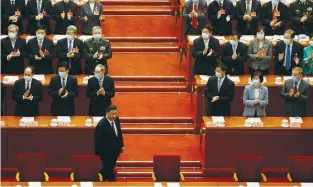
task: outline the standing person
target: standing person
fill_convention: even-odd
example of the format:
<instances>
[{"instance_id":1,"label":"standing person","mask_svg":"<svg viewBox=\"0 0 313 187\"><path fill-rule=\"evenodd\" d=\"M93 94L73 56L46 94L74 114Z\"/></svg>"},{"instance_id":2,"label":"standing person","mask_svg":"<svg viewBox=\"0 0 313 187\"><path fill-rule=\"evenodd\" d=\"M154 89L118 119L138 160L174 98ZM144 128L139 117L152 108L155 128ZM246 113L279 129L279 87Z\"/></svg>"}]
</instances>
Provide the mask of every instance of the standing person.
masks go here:
<instances>
[{"instance_id":1,"label":"standing person","mask_svg":"<svg viewBox=\"0 0 313 187\"><path fill-rule=\"evenodd\" d=\"M67 30L67 27L71 25L75 25L75 22L78 16L77 4L70 0L63 0L55 4L54 11L56 22L55 34L65 34Z\"/></svg>"},{"instance_id":2,"label":"standing person","mask_svg":"<svg viewBox=\"0 0 313 187\"><path fill-rule=\"evenodd\" d=\"M193 45L192 51L192 55L194 58L194 74L197 75L214 75L214 71L216 67L217 63L217 59L219 58L219 40L213 37L212 36L213 29L211 25L205 25L203 29L202 30L202 36L194 40Z\"/></svg>"},{"instance_id":3,"label":"standing person","mask_svg":"<svg viewBox=\"0 0 313 187\"><path fill-rule=\"evenodd\" d=\"M310 38L309 45L310 46L305 47L303 51L303 66L302 64L303 70L303 74L306 75L313 75L313 33Z\"/></svg>"},{"instance_id":4,"label":"standing person","mask_svg":"<svg viewBox=\"0 0 313 187\"><path fill-rule=\"evenodd\" d=\"M292 24L292 28L295 32L297 34L305 34L309 36L312 34L313 34L313 2L312 2L309 0L297 0L290 4L289 13L289 19L291 20Z\"/></svg>"},{"instance_id":5,"label":"standing person","mask_svg":"<svg viewBox=\"0 0 313 187\"><path fill-rule=\"evenodd\" d=\"M24 78L17 80L14 84L13 90L12 93L12 98L16 101L15 110L15 116L38 116L39 114L39 104L42 100L43 97L42 92L42 86L41 82L33 78L34 74L34 68L32 67L26 67L24 73Z\"/></svg>"},{"instance_id":6,"label":"standing person","mask_svg":"<svg viewBox=\"0 0 313 187\"><path fill-rule=\"evenodd\" d=\"M103 166L100 172L103 177L103 181L107 180L110 181L116 181L116 177L114 173L114 169L115 165L120 153L123 153L124 149L123 137L120 124L120 120L117 114L117 107L111 104L106 110L106 117L102 118L97 125L95 131L95 154L100 156Z\"/></svg>"},{"instance_id":7,"label":"standing person","mask_svg":"<svg viewBox=\"0 0 313 187\"><path fill-rule=\"evenodd\" d=\"M258 23L261 19L261 3L257 0L238 0L236 6L236 14L238 23L237 26L237 31L242 34L245 35L255 35L257 31L258 25Z\"/></svg>"},{"instance_id":8,"label":"standing person","mask_svg":"<svg viewBox=\"0 0 313 187\"><path fill-rule=\"evenodd\" d=\"M89 39L87 39L84 43L84 49L83 47L84 53L84 57L86 58L86 62L85 73L89 75L93 75L94 70L96 66L96 65L101 64L106 68L106 73L108 73L108 69L107 60L111 58L112 58L112 51L110 42L102 37L102 31L101 27L97 26L96 26L92 28L93 37Z\"/></svg>"},{"instance_id":9,"label":"standing person","mask_svg":"<svg viewBox=\"0 0 313 187\"><path fill-rule=\"evenodd\" d=\"M88 79L87 89L87 93L86 94L89 99L90 97L89 108L89 116L104 116L105 114L104 110L105 111L110 104L111 106L111 100L115 95L115 91L114 80L110 77L105 75L105 68L103 65L99 64L100 65L97 65L94 72L95 76Z\"/></svg>"},{"instance_id":10,"label":"standing person","mask_svg":"<svg viewBox=\"0 0 313 187\"><path fill-rule=\"evenodd\" d=\"M12 24L13 24L19 27L20 29L18 34L22 34L23 32L23 30L22 21L26 13L25 0L1 0L1 19L2 23L1 24L2 30L2 34L8 34L8 32L7 27Z\"/></svg>"},{"instance_id":11,"label":"standing person","mask_svg":"<svg viewBox=\"0 0 313 187\"><path fill-rule=\"evenodd\" d=\"M211 76L209 79L205 88L205 95L208 99L208 115L211 116L231 116L230 105L234 97L235 85L233 81L229 79L226 75L227 67L223 64L221 64L216 67L216 72L215 76Z\"/></svg>"},{"instance_id":12,"label":"standing person","mask_svg":"<svg viewBox=\"0 0 313 187\"><path fill-rule=\"evenodd\" d=\"M80 17L83 22L82 28L83 28L82 34L88 35L92 34L93 27L98 26L100 27L100 21L103 21L105 18L103 14L103 8L101 3L100 2L96 2L96 0L90 0L81 6L81 13Z\"/></svg>"},{"instance_id":13,"label":"standing person","mask_svg":"<svg viewBox=\"0 0 313 187\"><path fill-rule=\"evenodd\" d=\"M52 116L74 116L75 114L75 103L74 99L79 96L78 95L78 87L77 78L73 76L68 74L69 71L68 66L66 62L63 62L59 64L58 70L58 74L51 78L48 89L48 93L53 99L51 106L51 112Z\"/></svg>"},{"instance_id":14,"label":"standing person","mask_svg":"<svg viewBox=\"0 0 313 187\"><path fill-rule=\"evenodd\" d=\"M184 25L184 32L185 34L194 35L200 35L203 28L206 22L205 15L207 11L207 4L205 0L192 0L188 1L185 1L185 4L183 12L183 17L184 17L186 21Z\"/></svg>"},{"instance_id":15,"label":"standing person","mask_svg":"<svg viewBox=\"0 0 313 187\"><path fill-rule=\"evenodd\" d=\"M308 100L310 95L309 91L310 87L310 84L306 81L302 80L303 73L302 68L298 67L296 67L292 69L292 79L290 79L286 80L282 89L281 94L285 101L285 115L289 117L305 117L306 115L306 104Z\"/></svg>"}]
</instances>

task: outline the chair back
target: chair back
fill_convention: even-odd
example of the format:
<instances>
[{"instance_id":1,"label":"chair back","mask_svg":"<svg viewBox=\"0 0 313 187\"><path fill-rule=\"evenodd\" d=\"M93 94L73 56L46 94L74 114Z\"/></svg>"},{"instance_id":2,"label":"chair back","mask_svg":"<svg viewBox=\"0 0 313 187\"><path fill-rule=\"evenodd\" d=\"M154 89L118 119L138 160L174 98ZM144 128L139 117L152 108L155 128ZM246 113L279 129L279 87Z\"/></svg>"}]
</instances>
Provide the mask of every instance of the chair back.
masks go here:
<instances>
[{"instance_id":1,"label":"chair back","mask_svg":"<svg viewBox=\"0 0 313 187\"><path fill-rule=\"evenodd\" d=\"M236 156L236 171L239 183L240 182L260 182L262 179L262 175L261 177L262 171L262 156L257 156L239 155L241 156Z\"/></svg>"},{"instance_id":2,"label":"chair back","mask_svg":"<svg viewBox=\"0 0 313 187\"><path fill-rule=\"evenodd\" d=\"M155 155L153 158L153 169L156 179L156 181L162 181L179 182L180 180L180 165L181 157L178 155Z\"/></svg>"},{"instance_id":3,"label":"chair back","mask_svg":"<svg viewBox=\"0 0 313 187\"><path fill-rule=\"evenodd\" d=\"M313 156L289 156L288 159L288 169L292 179L292 181L297 182L313 182Z\"/></svg>"},{"instance_id":4,"label":"chair back","mask_svg":"<svg viewBox=\"0 0 313 187\"><path fill-rule=\"evenodd\" d=\"M98 173L100 173L100 169L102 168L102 163L99 156L95 155L72 155L72 168L74 175L74 180L77 181L99 181L99 177Z\"/></svg>"},{"instance_id":5,"label":"chair back","mask_svg":"<svg viewBox=\"0 0 313 187\"><path fill-rule=\"evenodd\" d=\"M46 158L45 154L29 153L18 154L18 169L20 180L21 181L44 181L45 178L44 175L46 164Z\"/></svg>"}]
</instances>

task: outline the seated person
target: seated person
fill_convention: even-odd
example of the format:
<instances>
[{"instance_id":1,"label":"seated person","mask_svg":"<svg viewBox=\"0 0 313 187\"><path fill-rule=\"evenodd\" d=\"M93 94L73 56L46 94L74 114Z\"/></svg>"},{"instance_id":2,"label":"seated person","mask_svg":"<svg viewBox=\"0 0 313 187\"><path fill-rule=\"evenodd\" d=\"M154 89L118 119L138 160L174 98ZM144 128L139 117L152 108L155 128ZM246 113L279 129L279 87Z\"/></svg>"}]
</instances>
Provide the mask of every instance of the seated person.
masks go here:
<instances>
[{"instance_id":1,"label":"seated person","mask_svg":"<svg viewBox=\"0 0 313 187\"><path fill-rule=\"evenodd\" d=\"M204 26L206 21L205 16L206 11L207 13L207 5L206 0L188 0L190 1L185 1L185 4L183 12L183 16L185 20L184 31L185 34L194 35L200 35L202 30Z\"/></svg>"},{"instance_id":2,"label":"seated person","mask_svg":"<svg viewBox=\"0 0 313 187\"><path fill-rule=\"evenodd\" d=\"M303 74L306 75L313 75L313 33L310 38L309 45L310 46L305 47L303 51L303 66L302 64L303 70Z\"/></svg>"},{"instance_id":3,"label":"seated person","mask_svg":"<svg viewBox=\"0 0 313 187\"><path fill-rule=\"evenodd\" d=\"M221 57L222 61L227 67L227 73L231 75L243 75L244 73L244 65L246 61L248 58L247 54L248 50L248 48L245 43L240 42L240 38L241 36L238 32L234 32L230 38L229 42L225 43L222 48L222 52Z\"/></svg>"},{"instance_id":4,"label":"seated person","mask_svg":"<svg viewBox=\"0 0 313 187\"><path fill-rule=\"evenodd\" d=\"M249 47L248 51L249 61L249 74L252 75L255 71L259 71L264 75L268 75L269 73L269 69L272 59L272 41L265 39L265 32L264 27L259 27L258 31L257 32L257 38L252 40Z\"/></svg>"},{"instance_id":5,"label":"seated person","mask_svg":"<svg viewBox=\"0 0 313 187\"><path fill-rule=\"evenodd\" d=\"M263 76L261 72L255 71L251 76L251 84L246 86L244 90L243 101L243 102L245 106L243 114L243 116L250 117L264 117L266 116L266 112L265 108L268 104L268 89L266 86L262 85L263 80Z\"/></svg>"}]
</instances>

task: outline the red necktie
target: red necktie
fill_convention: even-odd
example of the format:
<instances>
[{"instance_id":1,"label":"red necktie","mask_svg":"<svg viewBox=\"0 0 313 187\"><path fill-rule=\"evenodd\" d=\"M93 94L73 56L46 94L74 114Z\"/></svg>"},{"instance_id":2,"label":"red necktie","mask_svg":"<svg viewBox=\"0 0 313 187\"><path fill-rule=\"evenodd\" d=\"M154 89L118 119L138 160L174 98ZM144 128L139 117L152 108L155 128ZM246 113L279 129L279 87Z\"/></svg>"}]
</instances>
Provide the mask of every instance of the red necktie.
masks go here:
<instances>
[{"instance_id":1,"label":"red necktie","mask_svg":"<svg viewBox=\"0 0 313 187\"><path fill-rule=\"evenodd\" d=\"M273 22L276 18L277 20L276 11L277 13L276 6L275 4L273 11L272 10L273 17L272 15L272 20ZM271 27L273 28L271 29L276 30L276 27L274 26Z\"/></svg>"},{"instance_id":2,"label":"red necktie","mask_svg":"<svg viewBox=\"0 0 313 187\"><path fill-rule=\"evenodd\" d=\"M197 28L197 18L198 17L194 16L192 18L192 28L195 28L193 29ZM197 12L197 6L195 3L194 7L194 11Z\"/></svg>"}]
</instances>

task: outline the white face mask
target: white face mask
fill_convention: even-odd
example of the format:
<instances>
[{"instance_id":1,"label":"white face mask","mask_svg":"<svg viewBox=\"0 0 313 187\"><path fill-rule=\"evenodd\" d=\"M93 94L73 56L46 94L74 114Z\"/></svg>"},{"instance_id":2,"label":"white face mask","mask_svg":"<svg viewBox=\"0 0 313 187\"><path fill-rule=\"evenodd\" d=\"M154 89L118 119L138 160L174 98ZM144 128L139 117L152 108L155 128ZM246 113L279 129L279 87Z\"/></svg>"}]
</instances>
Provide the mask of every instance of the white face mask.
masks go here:
<instances>
[{"instance_id":1,"label":"white face mask","mask_svg":"<svg viewBox=\"0 0 313 187\"><path fill-rule=\"evenodd\" d=\"M308 1L306 0L300 0L301 3L306 3Z\"/></svg>"},{"instance_id":2,"label":"white face mask","mask_svg":"<svg viewBox=\"0 0 313 187\"><path fill-rule=\"evenodd\" d=\"M309 43L312 48L313 46L313 41L310 41Z\"/></svg>"},{"instance_id":3,"label":"white face mask","mask_svg":"<svg viewBox=\"0 0 313 187\"><path fill-rule=\"evenodd\" d=\"M9 32L8 35L10 39L15 39L16 38L16 34L12 32Z\"/></svg>"},{"instance_id":4,"label":"white face mask","mask_svg":"<svg viewBox=\"0 0 313 187\"><path fill-rule=\"evenodd\" d=\"M276 5L280 2L277 0L272 0L272 4L275 5Z\"/></svg>"},{"instance_id":5,"label":"white face mask","mask_svg":"<svg viewBox=\"0 0 313 187\"><path fill-rule=\"evenodd\" d=\"M44 39L44 35L42 34L36 34L36 36L39 40Z\"/></svg>"},{"instance_id":6,"label":"white face mask","mask_svg":"<svg viewBox=\"0 0 313 187\"><path fill-rule=\"evenodd\" d=\"M69 3L69 0L64 0L64 1L66 4Z\"/></svg>"},{"instance_id":7,"label":"white face mask","mask_svg":"<svg viewBox=\"0 0 313 187\"><path fill-rule=\"evenodd\" d=\"M261 34L257 33L257 39L260 39L258 40L264 39L264 34Z\"/></svg>"},{"instance_id":8,"label":"white face mask","mask_svg":"<svg viewBox=\"0 0 313 187\"><path fill-rule=\"evenodd\" d=\"M260 80L254 79L253 78L252 83L254 86L258 86L260 84Z\"/></svg>"},{"instance_id":9,"label":"white face mask","mask_svg":"<svg viewBox=\"0 0 313 187\"><path fill-rule=\"evenodd\" d=\"M238 42L234 40L231 40L229 41L232 46L236 46L238 43Z\"/></svg>"},{"instance_id":10,"label":"white face mask","mask_svg":"<svg viewBox=\"0 0 313 187\"><path fill-rule=\"evenodd\" d=\"M192 0L193 3L198 3L198 0Z\"/></svg>"},{"instance_id":11,"label":"white face mask","mask_svg":"<svg viewBox=\"0 0 313 187\"><path fill-rule=\"evenodd\" d=\"M291 43L289 39L284 39L284 43L287 45L289 45Z\"/></svg>"},{"instance_id":12,"label":"white face mask","mask_svg":"<svg viewBox=\"0 0 313 187\"><path fill-rule=\"evenodd\" d=\"M202 33L202 38L206 40L209 39L209 35L206 33Z\"/></svg>"},{"instance_id":13,"label":"white face mask","mask_svg":"<svg viewBox=\"0 0 313 187\"><path fill-rule=\"evenodd\" d=\"M75 38L71 35L66 35L67 39L69 40L73 40Z\"/></svg>"},{"instance_id":14,"label":"white face mask","mask_svg":"<svg viewBox=\"0 0 313 187\"><path fill-rule=\"evenodd\" d=\"M32 80L32 77L30 76L24 76L24 79L28 82Z\"/></svg>"}]
</instances>

